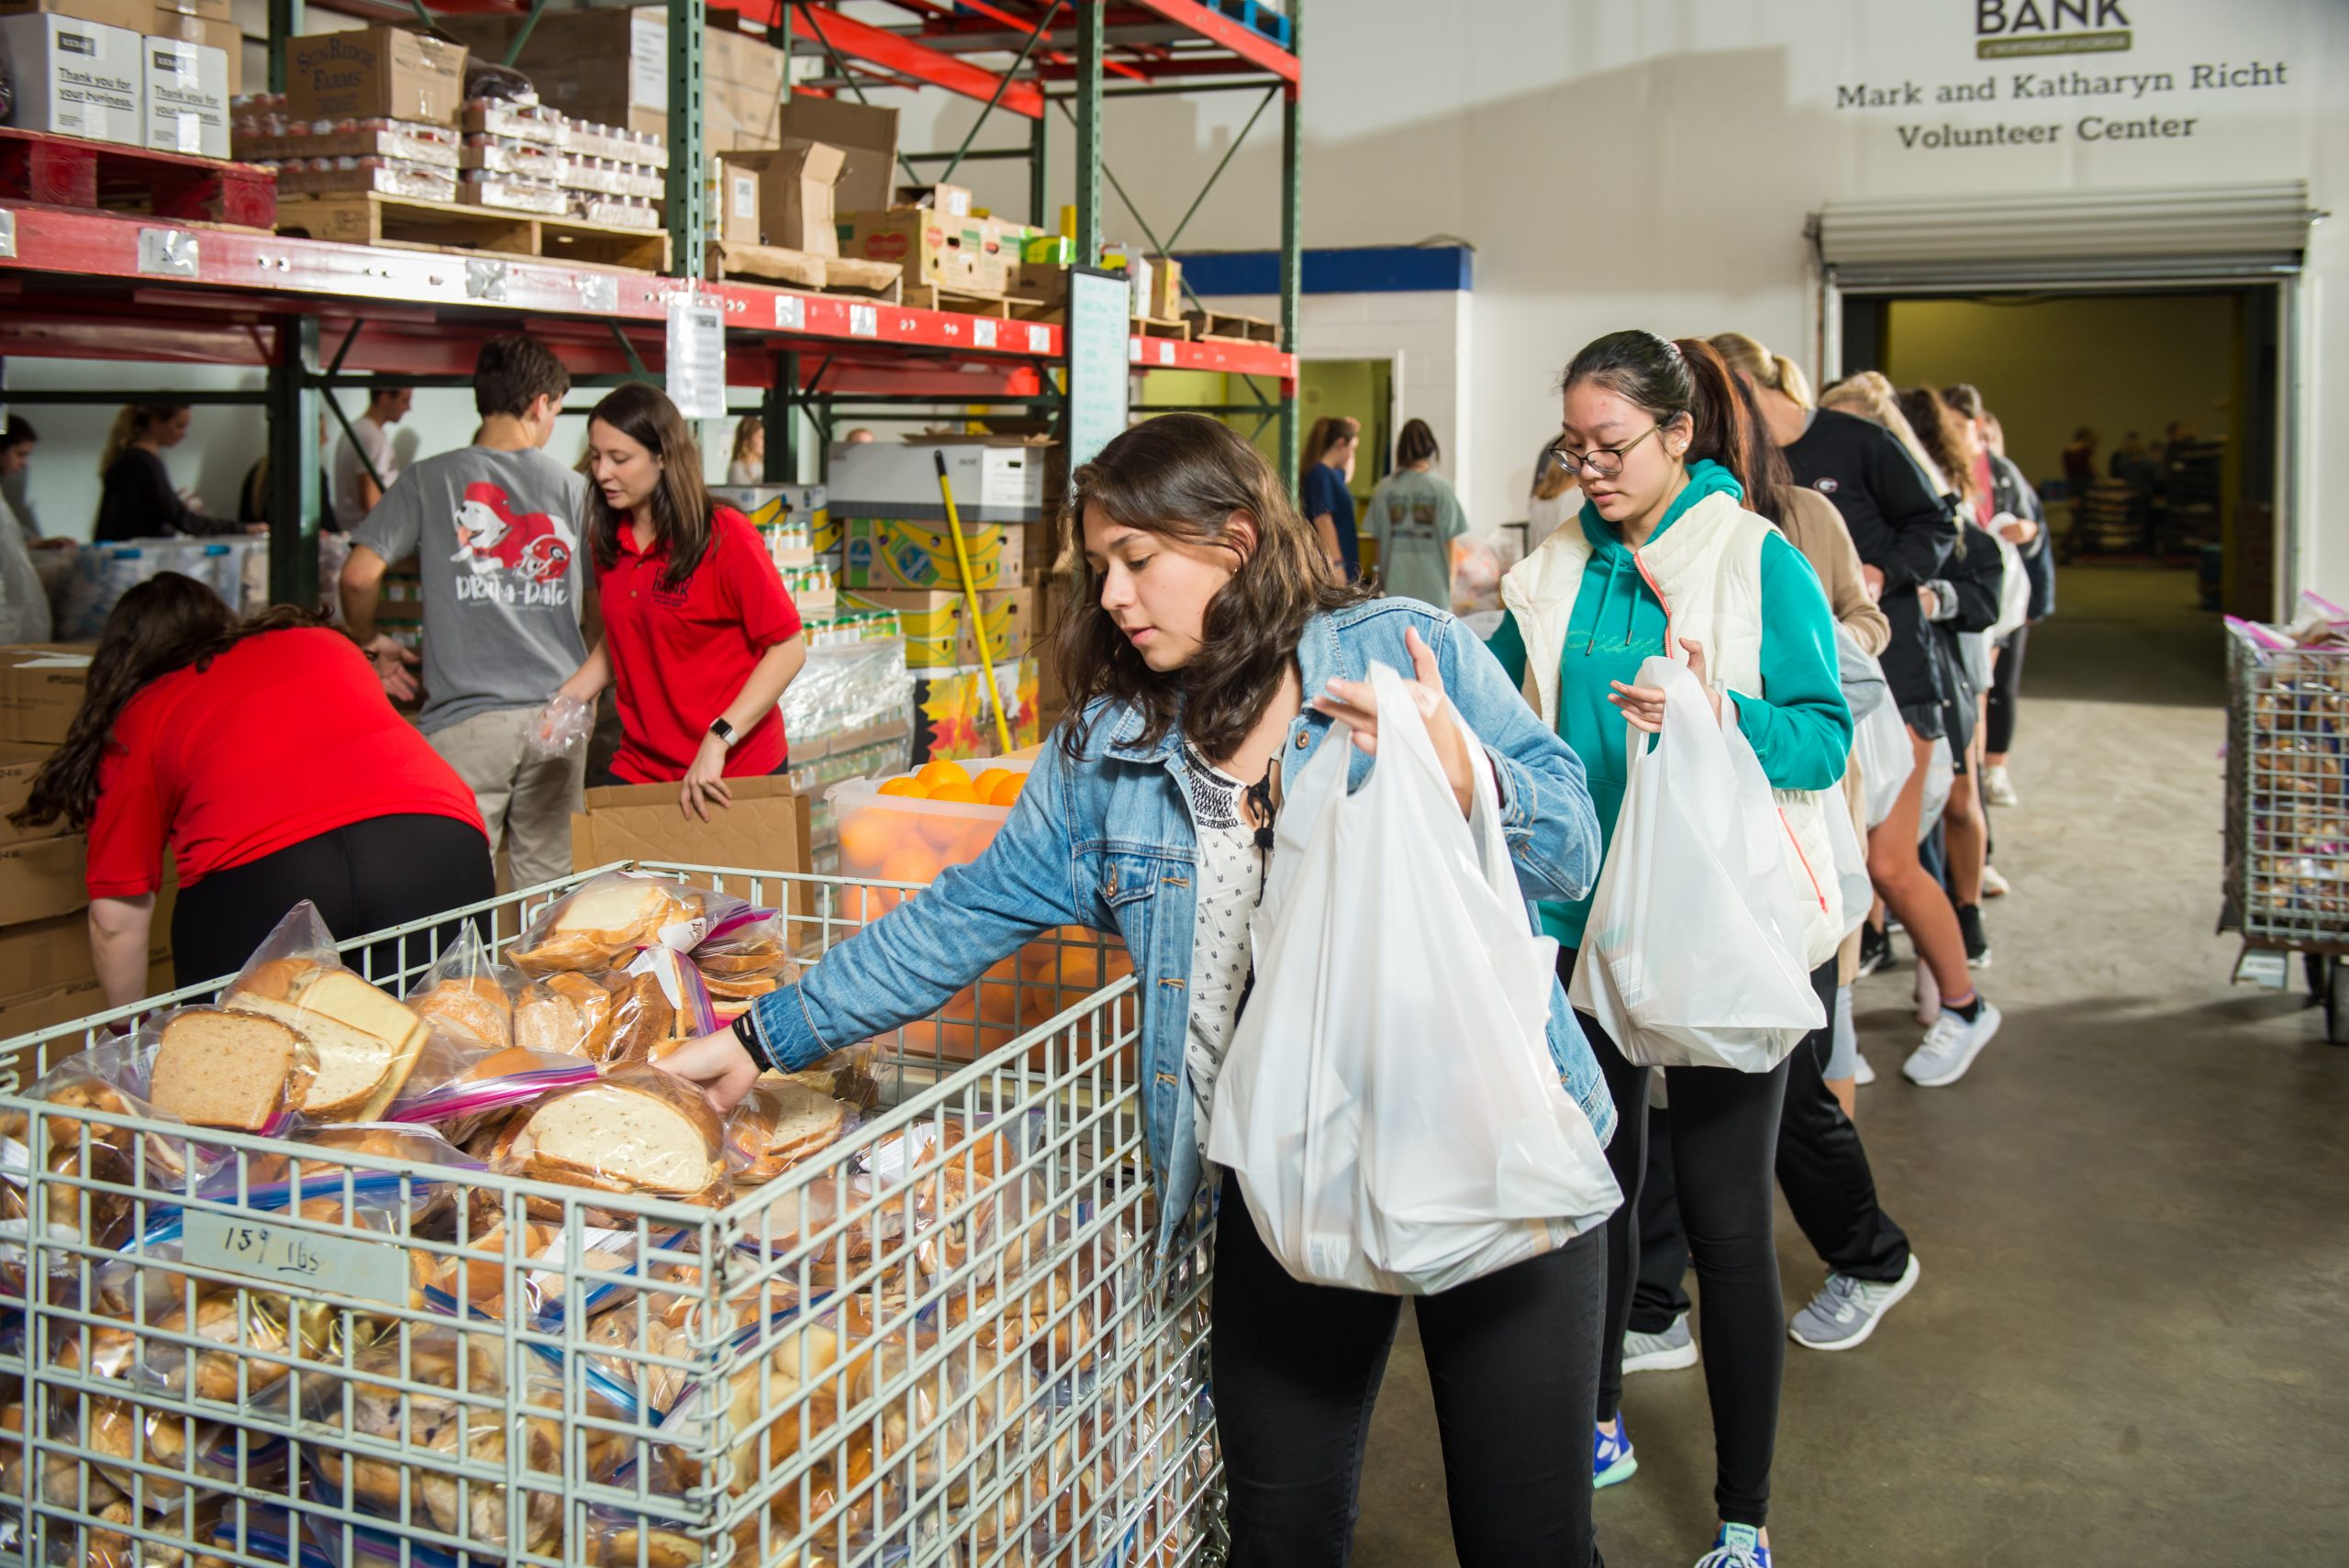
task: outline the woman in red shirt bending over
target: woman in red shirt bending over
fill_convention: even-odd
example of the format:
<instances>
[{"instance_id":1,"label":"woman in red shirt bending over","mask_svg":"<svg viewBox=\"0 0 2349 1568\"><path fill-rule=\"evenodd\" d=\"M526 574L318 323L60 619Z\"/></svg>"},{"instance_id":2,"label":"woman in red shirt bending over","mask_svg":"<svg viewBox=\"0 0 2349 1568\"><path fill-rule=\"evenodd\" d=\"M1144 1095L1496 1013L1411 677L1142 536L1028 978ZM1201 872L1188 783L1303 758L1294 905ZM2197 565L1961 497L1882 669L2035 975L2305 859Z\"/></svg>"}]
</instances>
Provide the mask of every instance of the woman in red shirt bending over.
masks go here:
<instances>
[{"instance_id":1,"label":"woman in red shirt bending over","mask_svg":"<svg viewBox=\"0 0 2349 1568\"><path fill-rule=\"evenodd\" d=\"M588 702L615 684L623 738L607 782L642 784L681 781L680 810L707 822L709 806L731 804L726 778L779 773L787 767L787 747L777 702L807 661L800 618L758 533L740 512L711 503L700 473L701 451L682 416L664 393L641 383L620 386L589 415L589 530L604 624L604 638L559 694Z\"/></svg>"},{"instance_id":2,"label":"woman in red shirt bending over","mask_svg":"<svg viewBox=\"0 0 2349 1568\"><path fill-rule=\"evenodd\" d=\"M28 805L9 818L20 827L63 820L88 832L89 926L95 967L110 1007L145 996L153 909L169 847L180 890L170 932L176 982L184 986L232 974L295 903L308 898L338 939L364 935L495 896L488 841L470 789L387 700L369 657L315 614L281 606L240 623L212 589L181 574L163 573L127 592L110 613L90 665L84 703L62 744L36 773Z\"/></svg>"}]
</instances>

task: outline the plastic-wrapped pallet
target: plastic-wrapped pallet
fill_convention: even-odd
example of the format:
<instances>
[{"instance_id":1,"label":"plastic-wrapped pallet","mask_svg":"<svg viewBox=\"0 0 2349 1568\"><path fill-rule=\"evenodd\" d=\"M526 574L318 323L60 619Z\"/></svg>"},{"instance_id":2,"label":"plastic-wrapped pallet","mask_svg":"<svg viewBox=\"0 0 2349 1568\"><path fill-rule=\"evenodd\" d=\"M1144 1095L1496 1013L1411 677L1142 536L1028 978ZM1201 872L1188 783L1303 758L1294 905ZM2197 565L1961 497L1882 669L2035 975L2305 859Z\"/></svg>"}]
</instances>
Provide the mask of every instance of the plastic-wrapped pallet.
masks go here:
<instances>
[{"instance_id":1,"label":"plastic-wrapped pallet","mask_svg":"<svg viewBox=\"0 0 2349 1568\"><path fill-rule=\"evenodd\" d=\"M915 691L902 638L883 638L850 643L810 642L807 666L787 690L781 706L796 756L809 756L812 742L908 720Z\"/></svg>"},{"instance_id":2,"label":"plastic-wrapped pallet","mask_svg":"<svg viewBox=\"0 0 2349 1568\"><path fill-rule=\"evenodd\" d=\"M61 641L93 640L98 637L113 606L130 588L163 572L175 572L210 585L232 609L241 614L249 607L248 565L259 555L265 574L265 540L246 537L204 539L161 539L83 546L77 550L74 579L67 585L52 635Z\"/></svg>"}]
</instances>

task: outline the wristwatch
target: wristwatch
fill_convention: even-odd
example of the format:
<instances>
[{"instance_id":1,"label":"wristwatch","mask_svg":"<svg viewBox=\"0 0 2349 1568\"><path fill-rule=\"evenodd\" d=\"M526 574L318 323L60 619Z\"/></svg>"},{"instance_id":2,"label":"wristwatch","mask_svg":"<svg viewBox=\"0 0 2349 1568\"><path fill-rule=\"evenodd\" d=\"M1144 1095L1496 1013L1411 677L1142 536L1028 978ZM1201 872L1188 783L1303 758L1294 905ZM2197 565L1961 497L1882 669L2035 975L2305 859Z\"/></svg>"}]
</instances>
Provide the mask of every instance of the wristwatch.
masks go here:
<instances>
[{"instance_id":1,"label":"wristwatch","mask_svg":"<svg viewBox=\"0 0 2349 1568\"><path fill-rule=\"evenodd\" d=\"M711 722L708 733L718 738L729 751L740 737L730 723L722 716Z\"/></svg>"}]
</instances>

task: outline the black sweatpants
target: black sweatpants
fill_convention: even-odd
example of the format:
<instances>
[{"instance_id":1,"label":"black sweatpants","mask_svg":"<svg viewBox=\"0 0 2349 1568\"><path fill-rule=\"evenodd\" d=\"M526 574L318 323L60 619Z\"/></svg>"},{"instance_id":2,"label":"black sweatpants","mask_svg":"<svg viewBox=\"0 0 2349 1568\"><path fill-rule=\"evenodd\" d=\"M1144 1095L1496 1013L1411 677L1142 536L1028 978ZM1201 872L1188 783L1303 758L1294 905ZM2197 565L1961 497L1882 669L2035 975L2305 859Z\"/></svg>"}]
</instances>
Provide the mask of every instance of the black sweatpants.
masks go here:
<instances>
[{"instance_id":1,"label":"black sweatpants","mask_svg":"<svg viewBox=\"0 0 2349 1568\"><path fill-rule=\"evenodd\" d=\"M1987 717L1985 739L1986 753L2001 756L2010 751L2015 733L2021 681L2030 627L2020 627L1998 646L2000 651L1995 662L1987 698Z\"/></svg>"},{"instance_id":2,"label":"black sweatpants","mask_svg":"<svg viewBox=\"0 0 2349 1568\"><path fill-rule=\"evenodd\" d=\"M1413 1302L1439 1420L1455 1553L1464 1568L1602 1568L1591 1526L1590 1409L1597 1387L1606 1280L1605 1241L1595 1229L1553 1252ZM1341 1568L1350 1558L1364 1447L1403 1298L1297 1282L1265 1249L1233 1177L1225 1174L1219 1195L1210 1338L1211 1380L1228 1484L1231 1568Z\"/></svg>"},{"instance_id":3,"label":"black sweatpants","mask_svg":"<svg viewBox=\"0 0 2349 1568\"><path fill-rule=\"evenodd\" d=\"M438 815L402 815L362 821L314 836L250 862L213 873L180 894L173 915L172 936L175 979L182 987L235 973L295 903L308 899L339 941L495 897L496 883L485 837L477 827ZM385 979L395 973L403 960L396 941L368 950L368 973ZM406 959L411 964L433 949L411 937ZM453 927L437 939L442 947L455 935Z\"/></svg>"},{"instance_id":4,"label":"black sweatpants","mask_svg":"<svg viewBox=\"0 0 2349 1568\"><path fill-rule=\"evenodd\" d=\"M1706 1306L1706 1378L1716 1446L1715 1502L1722 1521L1765 1526L1785 1354L1786 1330L1773 1232L1772 1170L1788 1070L1783 1062L1768 1073L1748 1074L1718 1068L1665 1068L1675 1122L1673 1150L1682 1214ZM1622 1341L1640 1267L1639 1191L1646 1163L1648 1068L1631 1065L1592 1017L1578 1018L1605 1077L1619 1119L1607 1156L1627 1201L1609 1220L1607 1316L1596 1418L1602 1424L1617 1418L1622 1395ZM1560 957L1561 975L1570 975L1575 953L1565 950Z\"/></svg>"},{"instance_id":5,"label":"black sweatpants","mask_svg":"<svg viewBox=\"0 0 2349 1568\"><path fill-rule=\"evenodd\" d=\"M1855 1127L1827 1087L1823 1070L1831 1051L1836 965L1831 959L1810 976L1831 1022L1808 1035L1790 1056L1778 1133L1776 1174L1795 1218L1821 1261L1835 1272L1878 1283L1894 1283L1906 1272L1910 1250L1907 1236L1880 1206L1865 1152ZM1669 1109L1651 1113L1648 1153L1639 1208L1640 1245L1638 1274L1629 1325L1634 1332L1661 1333L1691 1305L1682 1284L1689 1254L1679 1215L1672 1149L1672 1116Z\"/></svg>"}]
</instances>

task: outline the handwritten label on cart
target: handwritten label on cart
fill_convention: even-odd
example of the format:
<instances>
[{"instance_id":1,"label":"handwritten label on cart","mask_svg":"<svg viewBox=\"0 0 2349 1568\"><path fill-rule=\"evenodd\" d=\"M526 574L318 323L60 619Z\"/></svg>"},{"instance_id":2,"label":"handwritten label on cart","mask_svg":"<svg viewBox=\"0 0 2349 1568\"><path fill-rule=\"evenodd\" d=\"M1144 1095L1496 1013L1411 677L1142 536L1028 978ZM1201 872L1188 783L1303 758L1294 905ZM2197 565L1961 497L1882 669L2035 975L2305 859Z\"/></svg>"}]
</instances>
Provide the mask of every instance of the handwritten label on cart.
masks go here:
<instances>
[{"instance_id":1,"label":"handwritten label on cart","mask_svg":"<svg viewBox=\"0 0 2349 1568\"><path fill-rule=\"evenodd\" d=\"M185 1216L184 1232L184 1260L190 1264L239 1274L283 1288L300 1287L395 1306L407 1303L410 1285L410 1262L405 1250L391 1239L330 1235L289 1225L270 1217L239 1217L193 1211Z\"/></svg>"}]
</instances>

